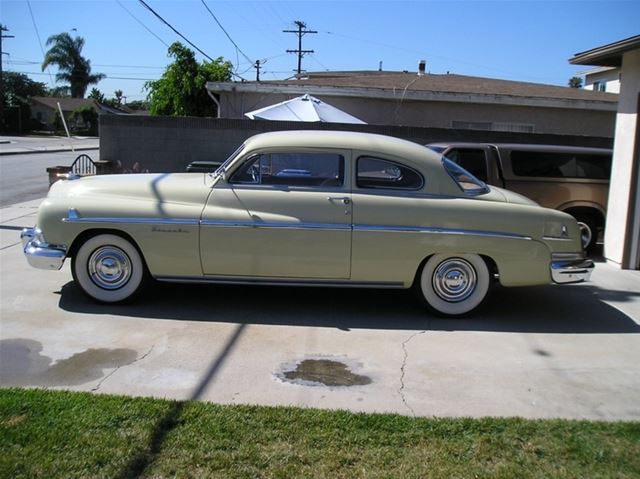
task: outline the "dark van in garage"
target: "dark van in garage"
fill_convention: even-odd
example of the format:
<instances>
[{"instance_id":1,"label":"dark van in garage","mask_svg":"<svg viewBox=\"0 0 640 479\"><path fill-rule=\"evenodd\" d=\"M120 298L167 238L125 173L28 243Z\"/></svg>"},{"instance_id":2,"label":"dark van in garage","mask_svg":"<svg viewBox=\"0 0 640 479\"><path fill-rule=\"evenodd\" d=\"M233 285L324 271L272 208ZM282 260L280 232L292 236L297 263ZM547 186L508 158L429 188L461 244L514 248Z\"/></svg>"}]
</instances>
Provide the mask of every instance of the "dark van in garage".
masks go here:
<instances>
[{"instance_id":1,"label":"dark van in garage","mask_svg":"<svg viewBox=\"0 0 640 479\"><path fill-rule=\"evenodd\" d=\"M608 149L545 145L521 144L454 143L434 143L426 145L431 149L444 155L487 183L514 191L524 195L543 206L567 212L577 219L582 229L582 242L586 250L591 250L595 245L604 227L612 157L612 150Z\"/></svg>"}]
</instances>

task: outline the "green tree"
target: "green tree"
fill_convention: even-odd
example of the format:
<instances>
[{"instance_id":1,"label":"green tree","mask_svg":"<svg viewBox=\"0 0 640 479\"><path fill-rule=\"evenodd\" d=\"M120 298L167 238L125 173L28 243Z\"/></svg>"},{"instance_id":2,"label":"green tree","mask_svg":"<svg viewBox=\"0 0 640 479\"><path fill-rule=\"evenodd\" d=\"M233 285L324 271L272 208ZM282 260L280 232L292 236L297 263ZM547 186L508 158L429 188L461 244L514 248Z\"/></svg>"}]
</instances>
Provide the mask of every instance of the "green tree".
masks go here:
<instances>
[{"instance_id":1,"label":"green tree","mask_svg":"<svg viewBox=\"0 0 640 479\"><path fill-rule=\"evenodd\" d=\"M98 134L98 114L94 108L89 106L86 106L73 111L69 117L69 122L72 124L72 128L77 132L82 132L94 136Z\"/></svg>"},{"instance_id":2,"label":"green tree","mask_svg":"<svg viewBox=\"0 0 640 479\"><path fill-rule=\"evenodd\" d=\"M89 94L88 97L89 98L93 99L100 103L105 103L106 99L104 95L101 91L94 87Z\"/></svg>"},{"instance_id":3,"label":"green tree","mask_svg":"<svg viewBox=\"0 0 640 479\"><path fill-rule=\"evenodd\" d=\"M30 105L32 97L41 96L46 96L48 92L45 84L31 80L27 75L8 71L3 73L3 97L0 101L3 101L5 116L2 120L2 128L8 131L17 132L21 133L38 127L39 125L31 121L31 110Z\"/></svg>"},{"instance_id":4,"label":"green tree","mask_svg":"<svg viewBox=\"0 0 640 479\"><path fill-rule=\"evenodd\" d=\"M192 50L188 49L179 42L175 42L168 48L168 55L175 59L167 68L159 80L146 82L145 87L149 92L147 97L151 113L155 115L186 116L216 116L216 105L207 94L205 86L207 81L229 81L231 77L232 64L221 57L212 62L198 63Z\"/></svg>"},{"instance_id":5,"label":"green tree","mask_svg":"<svg viewBox=\"0 0 640 479\"><path fill-rule=\"evenodd\" d=\"M582 78L576 76L569 78L568 85L572 88L581 88L583 83Z\"/></svg>"},{"instance_id":6,"label":"green tree","mask_svg":"<svg viewBox=\"0 0 640 479\"><path fill-rule=\"evenodd\" d=\"M71 92L71 96L75 98L83 98L89 85L97 83L106 77L104 74L92 74L89 60L83 57L81 53L85 43L84 39L78 36L73 39L68 33L64 32L56 35L52 35L47 41L47 46L52 45L50 49L46 52L42 67L43 72L48 65L56 65L59 71L56 75L57 82L68 82Z\"/></svg>"},{"instance_id":7,"label":"green tree","mask_svg":"<svg viewBox=\"0 0 640 479\"><path fill-rule=\"evenodd\" d=\"M136 101L127 102L126 105L128 107L132 110L136 111L143 110L149 110L150 107L148 102L146 101L134 100Z\"/></svg>"},{"instance_id":8,"label":"green tree","mask_svg":"<svg viewBox=\"0 0 640 479\"><path fill-rule=\"evenodd\" d=\"M124 95L122 90L117 90L114 92L116 103L117 101L117 106L121 106L122 104L123 99Z\"/></svg>"},{"instance_id":9,"label":"green tree","mask_svg":"<svg viewBox=\"0 0 640 479\"><path fill-rule=\"evenodd\" d=\"M28 102L31 97L38 96L47 96L47 86L43 83L34 81L24 74L9 71L3 73L4 93L5 104L12 105L20 101L24 101Z\"/></svg>"}]
</instances>

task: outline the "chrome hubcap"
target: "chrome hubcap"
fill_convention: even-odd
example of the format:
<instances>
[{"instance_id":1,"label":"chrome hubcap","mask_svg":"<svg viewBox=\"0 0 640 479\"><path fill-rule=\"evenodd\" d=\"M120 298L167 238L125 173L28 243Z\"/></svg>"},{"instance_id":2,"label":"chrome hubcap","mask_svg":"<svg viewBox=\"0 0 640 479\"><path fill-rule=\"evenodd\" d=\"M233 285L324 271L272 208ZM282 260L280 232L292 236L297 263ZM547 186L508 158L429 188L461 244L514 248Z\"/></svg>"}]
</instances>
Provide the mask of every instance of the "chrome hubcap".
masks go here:
<instances>
[{"instance_id":1,"label":"chrome hubcap","mask_svg":"<svg viewBox=\"0 0 640 479\"><path fill-rule=\"evenodd\" d=\"M451 258L440 263L434 272L432 282L435 293L443 300L449 302L460 302L465 300L474 292L477 282L477 278L475 270L469 262L460 258Z\"/></svg>"},{"instance_id":2,"label":"chrome hubcap","mask_svg":"<svg viewBox=\"0 0 640 479\"><path fill-rule=\"evenodd\" d=\"M593 234L591 229L587 224L582 222L578 222L578 225L580 229L581 235L581 239L582 247L584 248L588 245L589 245L592 239Z\"/></svg>"},{"instance_id":3,"label":"chrome hubcap","mask_svg":"<svg viewBox=\"0 0 640 479\"><path fill-rule=\"evenodd\" d=\"M112 290L120 288L126 284L131 276L131 264L129 258L124 251L114 246L104 246L94 251L89 260L88 265L89 274L94 284L103 289Z\"/></svg>"}]
</instances>

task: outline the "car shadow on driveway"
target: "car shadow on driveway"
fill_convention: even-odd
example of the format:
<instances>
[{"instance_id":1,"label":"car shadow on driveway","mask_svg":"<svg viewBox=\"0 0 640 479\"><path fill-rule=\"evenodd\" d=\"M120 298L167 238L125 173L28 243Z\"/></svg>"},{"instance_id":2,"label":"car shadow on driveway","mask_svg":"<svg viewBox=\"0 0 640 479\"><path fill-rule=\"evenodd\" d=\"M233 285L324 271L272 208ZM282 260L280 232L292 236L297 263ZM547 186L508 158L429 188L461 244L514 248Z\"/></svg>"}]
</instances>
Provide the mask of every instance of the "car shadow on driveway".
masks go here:
<instances>
[{"instance_id":1,"label":"car shadow on driveway","mask_svg":"<svg viewBox=\"0 0 640 479\"><path fill-rule=\"evenodd\" d=\"M439 318L428 311L410 291L394 290L319 288L152 283L142 296L131 304L109 305L97 303L86 297L73 282L68 282L60 291L59 308L74 313L100 314L152 319L198 321L253 324L325 327L347 330L356 329L470 331L494 332L576 334L640 333L640 325L631 317L604 302L603 298L623 302L639 298L640 293L605 290L589 284L514 288L495 287L481 310L468 318L456 319Z\"/></svg>"}]
</instances>

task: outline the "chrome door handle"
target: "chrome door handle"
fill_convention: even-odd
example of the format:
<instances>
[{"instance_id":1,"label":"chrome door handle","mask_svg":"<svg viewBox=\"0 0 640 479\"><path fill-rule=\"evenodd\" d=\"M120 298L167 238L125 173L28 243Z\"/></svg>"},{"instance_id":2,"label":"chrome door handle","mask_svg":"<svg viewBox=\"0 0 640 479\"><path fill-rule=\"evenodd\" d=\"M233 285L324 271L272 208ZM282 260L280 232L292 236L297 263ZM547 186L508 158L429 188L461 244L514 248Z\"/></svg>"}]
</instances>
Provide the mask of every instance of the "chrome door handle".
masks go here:
<instances>
[{"instance_id":1,"label":"chrome door handle","mask_svg":"<svg viewBox=\"0 0 640 479\"><path fill-rule=\"evenodd\" d=\"M351 200L349 197L328 197L327 199L332 202L335 201L340 201L344 204L346 205L350 204Z\"/></svg>"}]
</instances>

